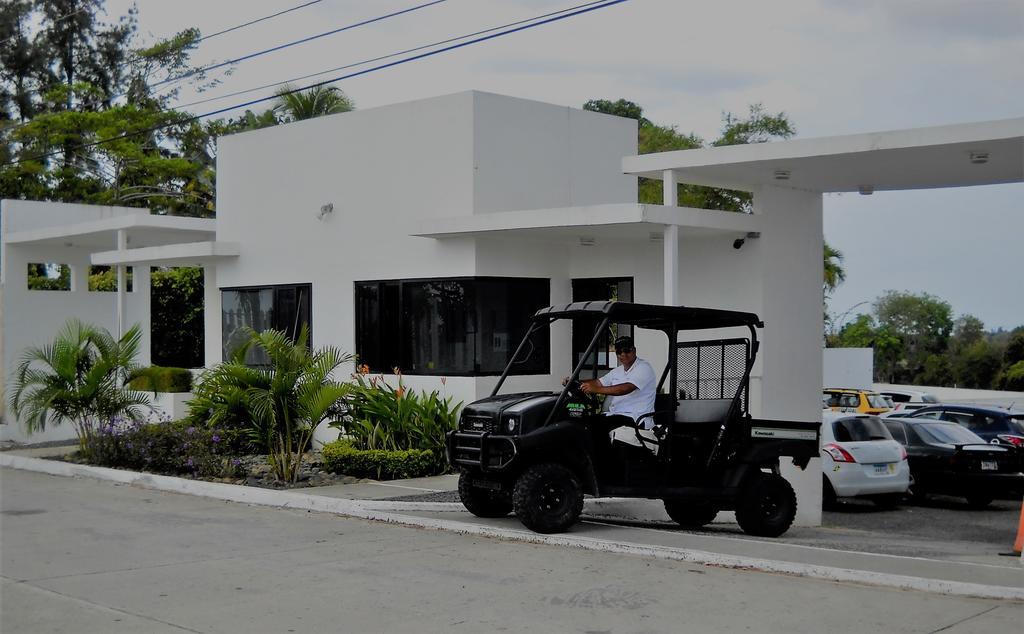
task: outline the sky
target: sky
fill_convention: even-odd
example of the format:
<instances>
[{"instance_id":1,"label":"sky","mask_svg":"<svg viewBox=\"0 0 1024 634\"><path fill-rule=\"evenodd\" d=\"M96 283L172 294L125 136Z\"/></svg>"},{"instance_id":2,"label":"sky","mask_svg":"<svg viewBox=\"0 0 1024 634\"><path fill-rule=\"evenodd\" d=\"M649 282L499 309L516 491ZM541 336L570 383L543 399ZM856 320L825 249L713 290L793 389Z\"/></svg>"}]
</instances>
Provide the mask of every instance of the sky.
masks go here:
<instances>
[{"instance_id":1,"label":"sky","mask_svg":"<svg viewBox=\"0 0 1024 634\"><path fill-rule=\"evenodd\" d=\"M716 0L630 0L571 18L339 82L360 109L473 89L577 107L590 99L627 99L641 105L649 120L712 140L721 132L723 112L743 115L750 104L762 103L769 112L784 112L804 138L1023 117L1024 101L1024 2L1017 0L782 0L767 2ZM830 300L831 313L848 322L886 290L927 292L951 303L955 316L971 313L992 329L1024 325L1024 281L1021 243L1024 239L1024 183L972 188L825 196L824 238L843 253L847 278ZM586 0L446 0L441 3L240 63L216 85L197 95L194 87L186 86L172 103L181 104L318 72L581 4ZM204 66L428 2L424 0L323 0L317 4L203 42L192 58ZM141 40L152 41L193 26L207 34L302 4L304 0L137 0ZM270 89L185 108L199 114L273 93ZM107 21L116 20L133 3L123 0L107 0ZM300 82L298 86L367 67L359 67Z\"/></svg>"}]
</instances>

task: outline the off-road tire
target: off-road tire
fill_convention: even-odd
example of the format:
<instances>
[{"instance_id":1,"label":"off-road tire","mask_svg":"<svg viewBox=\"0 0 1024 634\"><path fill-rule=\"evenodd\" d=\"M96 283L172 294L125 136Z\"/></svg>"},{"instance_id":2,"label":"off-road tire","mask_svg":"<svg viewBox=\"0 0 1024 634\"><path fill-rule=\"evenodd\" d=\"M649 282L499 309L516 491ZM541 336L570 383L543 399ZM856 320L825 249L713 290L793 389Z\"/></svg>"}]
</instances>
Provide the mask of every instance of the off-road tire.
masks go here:
<instances>
[{"instance_id":1,"label":"off-road tire","mask_svg":"<svg viewBox=\"0 0 1024 634\"><path fill-rule=\"evenodd\" d=\"M472 486L472 476L467 472L463 471L460 475L458 485L458 491L460 499L467 510L475 516L485 518L497 518L507 516L513 509L511 497L507 492L496 491Z\"/></svg>"},{"instance_id":2,"label":"off-road tire","mask_svg":"<svg viewBox=\"0 0 1024 634\"><path fill-rule=\"evenodd\" d=\"M747 534L764 537L778 537L787 531L795 517L797 506L796 497L791 485L779 475L759 472L747 478L741 488L736 500L736 519L742 530Z\"/></svg>"},{"instance_id":3,"label":"off-road tire","mask_svg":"<svg viewBox=\"0 0 1024 634\"><path fill-rule=\"evenodd\" d=\"M967 505L973 509L982 509L988 507L993 501L995 497L985 494L974 493L966 496Z\"/></svg>"},{"instance_id":4,"label":"off-road tire","mask_svg":"<svg viewBox=\"0 0 1024 634\"><path fill-rule=\"evenodd\" d=\"M700 528L709 524L715 519L719 509L709 502L702 502L671 500L665 499L664 504L665 510L671 519L684 528Z\"/></svg>"},{"instance_id":5,"label":"off-road tire","mask_svg":"<svg viewBox=\"0 0 1024 634\"><path fill-rule=\"evenodd\" d=\"M553 533L565 531L577 521L583 509L583 488L578 478L571 469L556 463L542 463L528 466L516 481L512 498L515 513L526 527L538 533Z\"/></svg>"}]
</instances>

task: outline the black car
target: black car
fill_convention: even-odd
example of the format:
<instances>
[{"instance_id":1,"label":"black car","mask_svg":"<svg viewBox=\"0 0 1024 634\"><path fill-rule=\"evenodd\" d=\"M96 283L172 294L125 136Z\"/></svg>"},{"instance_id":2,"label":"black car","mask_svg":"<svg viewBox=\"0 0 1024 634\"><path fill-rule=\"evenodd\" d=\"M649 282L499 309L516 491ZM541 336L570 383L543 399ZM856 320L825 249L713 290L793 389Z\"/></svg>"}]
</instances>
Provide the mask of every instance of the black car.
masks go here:
<instances>
[{"instance_id":1,"label":"black car","mask_svg":"<svg viewBox=\"0 0 1024 634\"><path fill-rule=\"evenodd\" d=\"M939 404L921 408L907 414L906 417L948 421L958 424L975 433L987 442L1013 447L1024 453L1024 411L1008 409L992 406L948 404Z\"/></svg>"},{"instance_id":2,"label":"black car","mask_svg":"<svg viewBox=\"0 0 1024 634\"><path fill-rule=\"evenodd\" d=\"M1024 487L1024 474L1020 473L1021 462L1017 451L990 443L956 423L936 420L891 417L882 419L894 439L905 445L912 479L911 494L920 499L931 493L964 496L971 507L980 508L987 506L995 497L1019 491Z\"/></svg>"}]
</instances>

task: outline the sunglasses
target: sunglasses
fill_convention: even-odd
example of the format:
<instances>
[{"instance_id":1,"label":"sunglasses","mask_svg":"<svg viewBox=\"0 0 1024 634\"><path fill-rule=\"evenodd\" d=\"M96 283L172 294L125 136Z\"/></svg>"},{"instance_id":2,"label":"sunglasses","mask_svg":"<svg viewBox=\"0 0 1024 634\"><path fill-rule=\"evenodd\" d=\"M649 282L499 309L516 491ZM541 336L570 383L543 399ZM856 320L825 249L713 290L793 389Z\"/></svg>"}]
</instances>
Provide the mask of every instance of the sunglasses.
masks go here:
<instances>
[{"instance_id":1,"label":"sunglasses","mask_svg":"<svg viewBox=\"0 0 1024 634\"><path fill-rule=\"evenodd\" d=\"M634 348L617 348L616 350L616 354L619 355L628 353L632 352L636 349Z\"/></svg>"}]
</instances>

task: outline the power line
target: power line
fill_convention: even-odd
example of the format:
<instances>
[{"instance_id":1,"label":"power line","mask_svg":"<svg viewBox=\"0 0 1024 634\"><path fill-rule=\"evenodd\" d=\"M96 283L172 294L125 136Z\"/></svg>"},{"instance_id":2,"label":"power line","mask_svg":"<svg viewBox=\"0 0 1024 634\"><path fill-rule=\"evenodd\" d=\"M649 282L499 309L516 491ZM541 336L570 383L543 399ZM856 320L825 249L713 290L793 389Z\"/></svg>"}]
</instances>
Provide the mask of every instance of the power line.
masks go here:
<instances>
[{"instance_id":1,"label":"power line","mask_svg":"<svg viewBox=\"0 0 1024 634\"><path fill-rule=\"evenodd\" d=\"M271 19L275 18L288 13L322 2L322 0L313 0L276 13L249 21L199 38L195 43L197 43L237 30Z\"/></svg>"},{"instance_id":2,"label":"power line","mask_svg":"<svg viewBox=\"0 0 1024 634\"><path fill-rule=\"evenodd\" d=\"M447 1L448 0L432 0L425 3L384 15L372 18L321 33L252 53L233 59L192 70L172 78L165 79L150 85L150 89L171 82L176 82L203 72L216 69L305 43L386 19L408 13Z\"/></svg>"},{"instance_id":3,"label":"power line","mask_svg":"<svg viewBox=\"0 0 1024 634\"><path fill-rule=\"evenodd\" d=\"M410 57L291 90L212 111L183 118L173 122L76 145L68 149L77 150L100 145L125 138L153 132L175 125L179 125L267 101L284 95L291 94L399 65L515 33L625 2L628 0L607 0L594 4L580 5L581 8L527 24ZM36 161L61 154L64 150L58 150L52 152L8 162L2 165L7 166L30 161Z\"/></svg>"},{"instance_id":4,"label":"power line","mask_svg":"<svg viewBox=\"0 0 1024 634\"><path fill-rule=\"evenodd\" d=\"M180 109L244 94L308 79L329 73L344 70L438 46L506 28L530 22L592 5L602 4L608 0L593 0L582 4L525 19L481 30L471 33L438 41L393 53L364 60L293 78L203 99L187 103L175 105L174 109Z\"/></svg>"},{"instance_id":5,"label":"power line","mask_svg":"<svg viewBox=\"0 0 1024 634\"><path fill-rule=\"evenodd\" d=\"M447 0L432 0L432 1L383 15L364 20L325 32L245 55L235 59L205 67L192 70L181 75L146 86L152 88L172 82L176 82L199 73L236 63L310 41L380 21L441 3ZM251 24L311 5L322 0L315 0L305 4L228 29L208 36L210 37ZM27 126L32 122L27 121L7 128L6 132L12 132ZM108 101L112 102L128 94L120 93L110 97ZM125 67L129 62L124 62L116 68Z\"/></svg>"}]
</instances>

